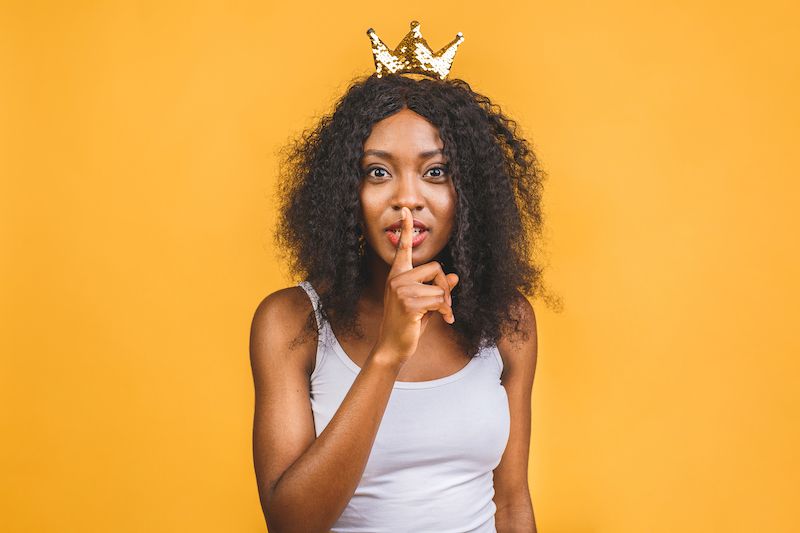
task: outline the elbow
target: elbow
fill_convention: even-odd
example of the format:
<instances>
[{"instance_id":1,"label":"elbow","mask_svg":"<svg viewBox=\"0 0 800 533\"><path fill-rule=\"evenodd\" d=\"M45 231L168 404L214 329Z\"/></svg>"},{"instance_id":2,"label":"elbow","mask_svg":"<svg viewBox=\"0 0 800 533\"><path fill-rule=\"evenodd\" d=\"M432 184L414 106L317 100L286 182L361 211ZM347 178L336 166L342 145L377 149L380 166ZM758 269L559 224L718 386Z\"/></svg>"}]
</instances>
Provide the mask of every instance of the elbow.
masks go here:
<instances>
[{"instance_id":1,"label":"elbow","mask_svg":"<svg viewBox=\"0 0 800 533\"><path fill-rule=\"evenodd\" d=\"M308 520L296 520L286 519L268 511L264 513L267 527L269 533L329 533L330 527L311 524Z\"/></svg>"},{"instance_id":2,"label":"elbow","mask_svg":"<svg viewBox=\"0 0 800 533\"><path fill-rule=\"evenodd\" d=\"M259 492L260 502L262 511L265 521L269 533L282 533L290 531L277 511L278 507L275 504L275 500L276 486L279 480L275 480L272 482L259 487Z\"/></svg>"},{"instance_id":3,"label":"elbow","mask_svg":"<svg viewBox=\"0 0 800 533\"><path fill-rule=\"evenodd\" d=\"M328 524L326 518L319 515L319 507L310 502L306 501L296 504L281 502L281 493L277 492L273 486L267 492L267 498L262 499L262 510L269 533L329 533L332 524ZM306 508L309 504L312 508Z\"/></svg>"},{"instance_id":4,"label":"elbow","mask_svg":"<svg viewBox=\"0 0 800 533\"><path fill-rule=\"evenodd\" d=\"M275 507L269 507L262 506L262 509L266 525L269 533L291 533L300 529L295 526L294 529L283 516L282 517Z\"/></svg>"}]
</instances>

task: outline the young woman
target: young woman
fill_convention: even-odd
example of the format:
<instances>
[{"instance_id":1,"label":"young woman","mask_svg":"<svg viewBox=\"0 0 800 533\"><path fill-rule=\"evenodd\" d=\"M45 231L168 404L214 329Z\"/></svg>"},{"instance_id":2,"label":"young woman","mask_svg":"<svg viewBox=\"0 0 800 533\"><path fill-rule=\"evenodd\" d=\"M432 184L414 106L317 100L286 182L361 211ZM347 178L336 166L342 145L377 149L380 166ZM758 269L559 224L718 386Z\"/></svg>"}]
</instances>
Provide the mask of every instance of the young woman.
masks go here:
<instances>
[{"instance_id":1,"label":"young woman","mask_svg":"<svg viewBox=\"0 0 800 533\"><path fill-rule=\"evenodd\" d=\"M544 176L528 143L516 135L516 126L489 99L474 92L464 80L375 74L352 83L333 111L293 144L286 154L276 239L290 266L303 282L270 294L259 304L252 322L250 352L255 385L254 458L261 504L270 531L425 532L536 531L527 475L531 425L531 393L537 357L536 324L533 309L524 295L542 294L541 269L531 258L541 232L541 184Z\"/></svg>"}]
</instances>

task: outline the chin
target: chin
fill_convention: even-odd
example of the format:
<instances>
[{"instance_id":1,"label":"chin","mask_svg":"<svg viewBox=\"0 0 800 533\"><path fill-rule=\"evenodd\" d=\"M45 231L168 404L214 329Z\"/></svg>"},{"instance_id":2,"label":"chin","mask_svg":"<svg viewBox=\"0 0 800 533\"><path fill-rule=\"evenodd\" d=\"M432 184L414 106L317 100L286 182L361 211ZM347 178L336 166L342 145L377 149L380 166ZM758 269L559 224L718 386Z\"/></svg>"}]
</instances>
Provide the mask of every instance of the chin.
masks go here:
<instances>
[{"instance_id":1,"label":"chin","mask_svg":"<svg viewBox=\"0 0 800 533\"><path fill-rule=\"evenodd\" d=\"M433 261L444 248L444 246L437 247L432 243L425 242L419 248L412 248L412 265L415 267ZM393 263L395 255L395 250L390 243L386 243L380 248L380 252L376 254L390 267ZM372 242L368 243L374 254L375 248ZM431 252L432 248L437 251Z\"/></svg>"}]
</instances>

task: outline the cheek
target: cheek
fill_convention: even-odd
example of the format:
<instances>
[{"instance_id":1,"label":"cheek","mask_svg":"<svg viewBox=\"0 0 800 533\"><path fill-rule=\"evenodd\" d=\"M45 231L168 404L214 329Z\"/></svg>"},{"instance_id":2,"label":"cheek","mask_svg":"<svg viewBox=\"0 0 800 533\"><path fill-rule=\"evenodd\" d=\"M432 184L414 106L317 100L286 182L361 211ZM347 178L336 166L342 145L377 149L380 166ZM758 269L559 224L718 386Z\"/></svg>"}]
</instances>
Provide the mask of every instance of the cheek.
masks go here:
<instances>
[{"instance_id":1,"label":"cheek","mask_svg":"<svg viewBox=\"0 0 800 533\"><path fill-rule=\"evenodd\" d=\"M365 225L367 230L374 230L371 225L375 224L380 214L380 210L377 205L374 198L369 195L361 194L360 197L360 207L362 220Z\"/></svg>"},{"instance_id":2,"label":"cheek","mask_svg":"<svg viewBox=\"0 0 800 533\"><path fill-rule=\"evenodd\" d=\"M452 229L455 223L455 218L457 198L454 188L447 197L442 199L442 201L439 207L439 211L441 219L448 229Z\"/></svg>"},{"instance_id":3,"label":"cheek","mask_svg":"<svg viewBox=\"0 0 800 533\"><path fill-rule=\"evenodd\" d=\"M442 236L441 236L444 240L448 240L454 230L455 226L455 213L454 211L449 214L449 217L446 218L445 229Z\"/></svg>"}]
</instances>

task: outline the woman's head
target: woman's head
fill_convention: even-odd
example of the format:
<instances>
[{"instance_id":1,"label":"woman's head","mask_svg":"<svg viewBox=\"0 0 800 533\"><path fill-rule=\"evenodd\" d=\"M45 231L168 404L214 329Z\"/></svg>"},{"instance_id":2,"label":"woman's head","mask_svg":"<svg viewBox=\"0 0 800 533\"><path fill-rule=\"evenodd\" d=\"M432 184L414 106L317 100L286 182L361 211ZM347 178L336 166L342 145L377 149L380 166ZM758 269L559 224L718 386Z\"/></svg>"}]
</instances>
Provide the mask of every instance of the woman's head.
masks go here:
<instances>
[{"instance_id":1,"label":"woman's head","mask_svg":"<svg viewBox=\"0 0 800 533\"><path fill-rule=\"evenodd\" d=\"M431 230L424 243L414 250L414 265L438 259L447 271L460 275L452 296L457 330L466 349L473 353L483 339L492 344L498 340L501 328L517 321L508 312L520 292L529 296L544 292L540 268L533 256L542 232L541 192L544 173L527 141L517 135L517 126L490 99L477 93L463 80L414 79L400 75L377 77L373 75L353 82L332 111L288 147L282 169L280 216L275 243L288 260L291 271L319 288L327 316L341 330L354 331L356 302L370 275L367 258L372 252L388 263L394 254L384 228L399 219L403 204ZM424 160L418 153L442 149ZM366 150L390 152L393 157L371 153Z\"/></svg>"},{"instance_id":2,"label":"woman's head","mask_svg":"<svg viewBox=\"0 0 800 533\"><path fill-rule=\"evenodd\" d=\"M364 235L368 254L375 254L388 267L393 261L401 230L390 228L399 224L401 208L405 206L411 211L416 226L412 256L413 266L430 262L447 246L454 224L457 196L453 181L448 172L447 161L443 152L443 143L435 126L410 109L405 108L374 124L364 144L364 154L361 161L362 177L360 185L361 229Z\"/></svg>"}]
</instances>

